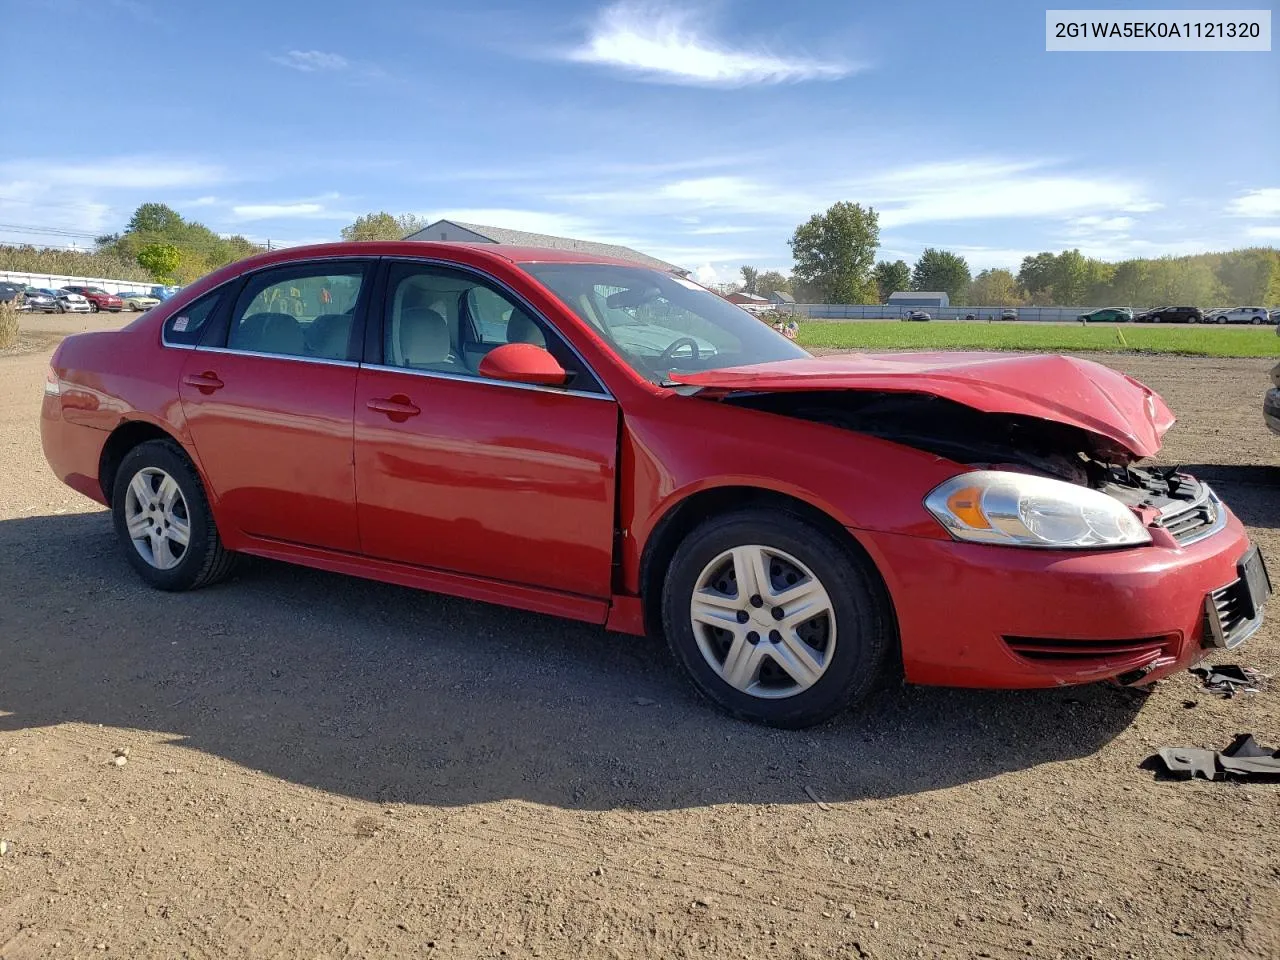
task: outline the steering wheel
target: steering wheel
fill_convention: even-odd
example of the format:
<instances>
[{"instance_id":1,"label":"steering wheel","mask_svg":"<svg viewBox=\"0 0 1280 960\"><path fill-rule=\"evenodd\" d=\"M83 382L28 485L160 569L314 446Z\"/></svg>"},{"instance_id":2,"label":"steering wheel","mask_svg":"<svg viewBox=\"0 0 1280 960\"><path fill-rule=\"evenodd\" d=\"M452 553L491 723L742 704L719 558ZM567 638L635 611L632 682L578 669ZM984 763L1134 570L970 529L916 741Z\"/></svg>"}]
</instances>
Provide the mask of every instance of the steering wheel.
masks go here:
<instances>
[{"instance_id":1,"label":"steering wheel","mask_svg":"<svg viewBox=\"0 0 1280 960\"><path fill-rule=\"evenodd\" d=\"M658 359L663 363L668 363L674 361L674 355L676 350L683 346L687 345L691 351L690 359L696 362L700 359L700 351L697 343L692 337L681 337L671 343L662 353Z\"/></svg>"}]
</instances>

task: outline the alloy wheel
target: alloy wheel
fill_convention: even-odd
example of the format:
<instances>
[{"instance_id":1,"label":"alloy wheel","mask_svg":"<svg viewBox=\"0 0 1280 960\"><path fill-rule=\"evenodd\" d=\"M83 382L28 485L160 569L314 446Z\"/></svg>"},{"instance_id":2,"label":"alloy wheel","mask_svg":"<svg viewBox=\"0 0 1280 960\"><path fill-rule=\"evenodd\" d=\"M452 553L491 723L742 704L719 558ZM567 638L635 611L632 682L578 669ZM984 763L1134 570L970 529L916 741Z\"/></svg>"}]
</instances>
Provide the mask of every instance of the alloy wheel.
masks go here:
<instances>
[{"instance_id":1,"label":"alloy wheel","mask_svg":"<svg viewBox=\"0 0 1280 960\"><path fill-rule=\"evenodd\" d=\"M777 699L793 696L811 688L825 674L836 648L836 621L832 601L818 577L796 557L775 548L752 544L724 551L707 564L699 575L690 602L690 616L697 645L710 667L732 688L758 698Z\"/></svg>"},{"instance_id":2,"label":"alloy wheel","mask_svg":"<svg viewBox=\"0 0 1280 960\"><path fill-rule=\"evenodd\" d=\"M177 482L165 471L156 467L145 467L137 472L129 483L124 506L124 515L129 537L141 557L151 566L159 570L168 570L177 566L185 556L190 541L191 523L187 502Z\"/></svg>"}]
</instances>

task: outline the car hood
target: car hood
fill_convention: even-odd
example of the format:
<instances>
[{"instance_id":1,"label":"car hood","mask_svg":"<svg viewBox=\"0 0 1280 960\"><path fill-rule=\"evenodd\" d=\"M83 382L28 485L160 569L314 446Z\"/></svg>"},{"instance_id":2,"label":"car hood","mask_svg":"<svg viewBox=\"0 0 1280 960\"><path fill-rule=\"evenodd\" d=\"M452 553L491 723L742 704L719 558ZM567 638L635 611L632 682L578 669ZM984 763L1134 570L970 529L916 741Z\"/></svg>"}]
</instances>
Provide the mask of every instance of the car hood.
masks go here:
<instances>
[{"instance_id":1,"label":"car hood","mask_svg":"<svg viewBox=\"0 0 1280 960\"><path fill-rule=\"evenodd\" d=\"M978 353L927 353L871 354L856 353L790 360L705 371L671 371L670 381L704 388L699 395L713 397L735 392L812 391L850 390L925 394L944 398L983 412L1032 417L1079 428L1103 440L1103 447L1117 448L1139 458L1154 455L1175 418L1160 396L1138 381L1091 361L1061 356Z\"/></svg>"}]
</instances>

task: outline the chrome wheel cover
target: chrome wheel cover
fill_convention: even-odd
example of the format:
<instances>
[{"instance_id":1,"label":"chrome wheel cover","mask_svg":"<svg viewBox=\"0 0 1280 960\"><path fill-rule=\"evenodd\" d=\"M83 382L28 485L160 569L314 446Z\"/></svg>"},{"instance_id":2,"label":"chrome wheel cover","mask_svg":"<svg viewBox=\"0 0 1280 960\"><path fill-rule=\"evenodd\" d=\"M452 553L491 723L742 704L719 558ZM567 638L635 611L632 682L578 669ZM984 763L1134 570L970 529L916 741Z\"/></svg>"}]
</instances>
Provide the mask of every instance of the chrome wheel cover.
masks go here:
<instances>
[{"instance_id":1,"label":"chrome wheel cover","mask_svg":"<svg viewBox=\"0 0 1280 960\"><path fill-rule=\"evenodd\" d=\"M837 637L835 612L827 591L815 574L797 558L775 548L752 543L724 551L705 566L697 578L690 605L691 624L699 649L708 664L730 687L757 698L776 699L790 697L809 689L824 675L834 655Z\"/></svg>"},{"instance_id":2,"label":"chrome wheel cover","mask_svg":"<svg viewBox=\"0 0 1280 960\"><path fill-rule=\"evenodd\" d=\"M141 557L151 566L159 570L168 570L177 566L185 556L190 541L191 525L187 503L177 482L161 468L145 467L137 472L130 481L125 497L124 516L129 537Z\"/></svg>"}]
</instances>

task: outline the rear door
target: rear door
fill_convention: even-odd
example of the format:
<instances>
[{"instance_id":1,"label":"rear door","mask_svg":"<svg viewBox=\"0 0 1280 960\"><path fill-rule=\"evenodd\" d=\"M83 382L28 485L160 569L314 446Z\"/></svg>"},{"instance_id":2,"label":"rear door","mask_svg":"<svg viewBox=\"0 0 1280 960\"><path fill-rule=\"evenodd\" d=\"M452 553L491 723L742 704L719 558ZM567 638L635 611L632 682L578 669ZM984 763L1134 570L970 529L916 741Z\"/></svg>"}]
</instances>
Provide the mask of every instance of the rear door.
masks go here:
<instances>
[{"instance_id":1,"label":"rear door","mask_svg":"<svg viewBox=\"0 0 1280 960\"><path fill-rule=\"evenodd\" d=\"M492 279L465 270L414 261L388 263L383 310L371 315L370 325L382 324L381 336L370 337L369 362L360 370L355 403L355 452L359 523L363 553L384 559L596 598L610 595L615 522L616 463L619 425L617 404L562 338L519 297ZM574 378L565 388L498 382L478 375L479 360L498 345L520 341L547 347Z\"/></svg>"},{"instance_id":2,"label":"rear door","mask_svg":"<svg viewBox=\"0 0 1280 960\"><path fill-rule=\"evenodd\" d=\"M166 339L187 336L194 325L201 329L183 372L179 395L202 468L218 501L220 521L249 536L349 552L359 551L355 503L353 453L353 405L364 312L371 261L336 259L273 267L251 275L211 306L198 302L208 316L196 316L194 308L174 316L166 326Z\"/></svg>"}]
</instances>

